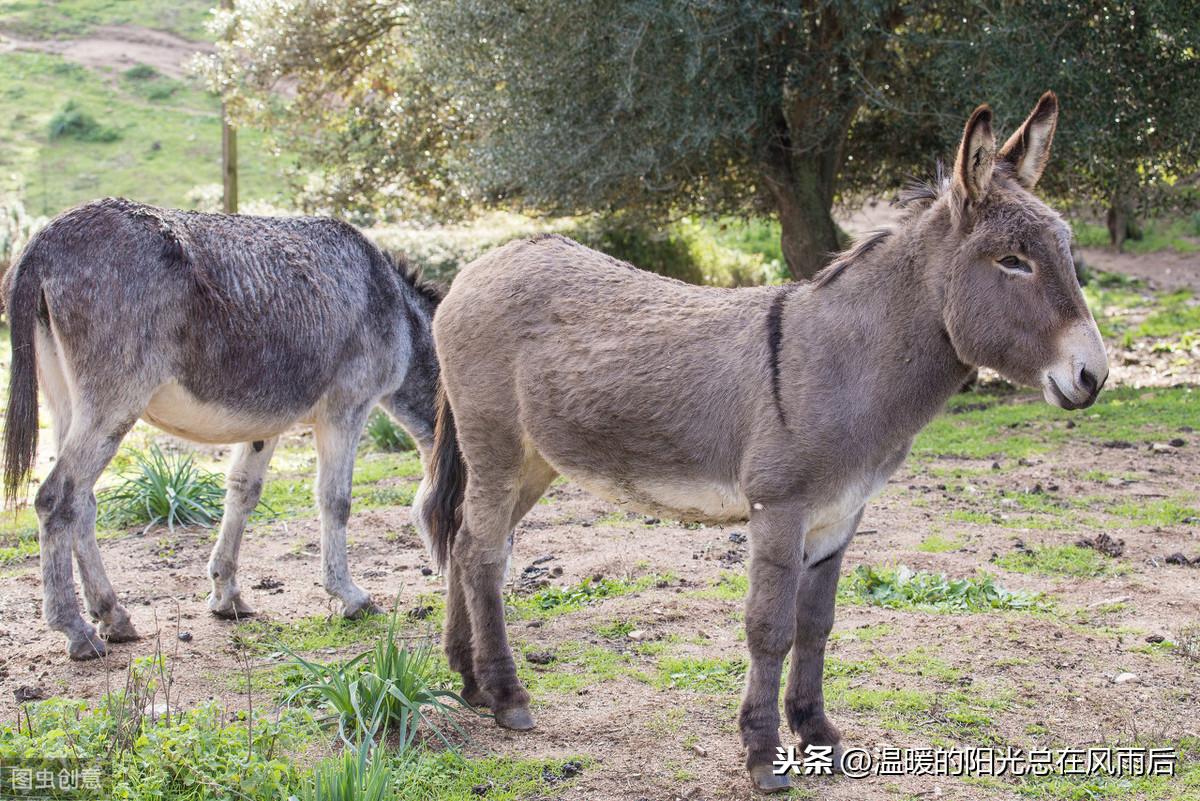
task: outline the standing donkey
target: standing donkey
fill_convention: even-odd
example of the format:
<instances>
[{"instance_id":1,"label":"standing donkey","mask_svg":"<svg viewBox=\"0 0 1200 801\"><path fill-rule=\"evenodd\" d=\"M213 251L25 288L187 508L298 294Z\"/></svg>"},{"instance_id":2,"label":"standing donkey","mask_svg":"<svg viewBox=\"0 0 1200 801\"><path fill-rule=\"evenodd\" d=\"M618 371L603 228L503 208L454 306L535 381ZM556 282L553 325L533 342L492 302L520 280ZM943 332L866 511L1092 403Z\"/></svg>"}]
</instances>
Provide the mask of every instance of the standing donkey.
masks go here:
<instances>
[{"instance_id":1,"label":"standing donkey","mask_svg":"<svg viewBox=\"0 0 1200 801\"><path fill-rule=\"evenodd\" d=\"M807 746L830 746L840 766L840 735L823 710L822 668L842 556L869 499L903 461L915 437L977 366L990 366L1017 383L1040 386L1048 402L1068 410L1090 406L1108 376L1107 358L1100 335L1075 278L1067 223L1031 193L1047 161L1058 112L1056 97L1047 92L1017 132L996 152L990 108L976 108L966 125L950 184L910 192L904 225L862 240L809 283L733 290L697 287L649 274L556 235L508 244L470 264L458 277L434 319L443 386L429 487L419 511L435 556L449 571L445 645L451 667L463 675L465 698L490 705L498 724L516 730L534 726L505 634L501 591L513 528L560 472L605 499L648 513L708 521L749 521L751 549L746 625L751 661L739 722L749 774L761 790L784 790L790 780L772 769L780 745L778 691L784 657L793 651L785 702L788 724Z\"/></svg>"},{"instance_id":2,"label":"standing donkey","mask_svg":"<svg viewBox=\"0 0 1200 801\"><path fill-rule=\"evenodd\" d=\"M46 621L52 629L66 633L70 658L87 659L106 654L106 643L132 640L138 636L107 578L96 541L94 484L139 416L169 433L203 443L237 443L228 475L225 514L208 566L212 584L209 609L220 617L242 617L254 612L241 596L235 572L246 519L259 501L265 469L281 433L299 421L313 424L317 449L323 585L350 618L377 610L368 595L350 579L345 538L356 444L368 414L378 402L411 433L424 453L432 444L438 373L429 324L439 297L349 225L332 219L232 216L165 210L111 197L81 206L59 216L33 238L6 279L5 299L11 323L12 369L5 433L6 500L13 502L28 479L37 445L39 382L50 405L58 460L36 494ZM99 622L99 633L80 616L72 576L72 552L77 562L89 614Z\"/></svg>"}]
</instances>

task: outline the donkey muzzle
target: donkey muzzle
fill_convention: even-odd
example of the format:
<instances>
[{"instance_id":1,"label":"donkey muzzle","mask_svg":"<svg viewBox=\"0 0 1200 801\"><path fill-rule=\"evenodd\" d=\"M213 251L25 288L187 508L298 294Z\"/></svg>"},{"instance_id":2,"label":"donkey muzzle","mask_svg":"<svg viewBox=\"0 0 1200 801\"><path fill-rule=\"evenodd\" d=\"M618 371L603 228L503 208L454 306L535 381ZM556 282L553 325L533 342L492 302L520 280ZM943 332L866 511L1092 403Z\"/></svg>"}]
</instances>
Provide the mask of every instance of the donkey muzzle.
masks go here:
<instances>
[{"instance_id":1,"label":"donkey muzzle","mask_svg":"<svg viewBox=\"0 0 1200 801\"><path fill-rule=\"evenodd\" d=\"M1068 327L1060 339L1058 347L1058 359L1042 374L1042 385L1044 396L1047 402L1064 409L1073 410L1087 408L1095 402L1109 375L1107 354L1097 326L1090 317L1086 320L1081 320Z\"/></svg>"}]
</instances>

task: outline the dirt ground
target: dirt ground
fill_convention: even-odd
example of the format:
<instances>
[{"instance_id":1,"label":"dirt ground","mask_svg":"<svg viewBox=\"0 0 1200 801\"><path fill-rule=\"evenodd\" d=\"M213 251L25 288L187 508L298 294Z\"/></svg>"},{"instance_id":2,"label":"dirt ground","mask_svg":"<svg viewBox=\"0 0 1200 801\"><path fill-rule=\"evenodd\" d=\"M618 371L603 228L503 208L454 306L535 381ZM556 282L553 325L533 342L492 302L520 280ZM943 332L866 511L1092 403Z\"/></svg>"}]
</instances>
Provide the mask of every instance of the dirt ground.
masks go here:
<instances>
[{"instance_id":1,"label":"dirt ground","mask_svg":"<svg viewBox=\"0 0 1200 801\"><path fill-rule=\"evenodd\" d=\"M1200 408L1194 422L1161 435L1162 443L1073 436L1075 417L1024 424L1023 437L1057 437L1055 446L1026 457L912 458L871 505L847 555L844 576L860 565L901 565L963 579L987 570L1008 590L1043 593L1050 610L952 614L885 608L853 600L840 604L826 669L827 706L849 745L868 748L1080 748L1136 743L1182 747L1181 780L1164 784L1037 785L1010 778L987 780L924 776L806 777L794 795L834 800L1063 798L1199 798L1200 660L1200 519L1194 511L1169 513L1172 502L1198 506L1196 478L1200 471ZM520 523L508 588L520 600L542 584L569 587L597 577L632 581L638 589L558 615L532 616L513 608L508 625L523 679L531 689L539 728L523 735L499 730L487 719L464 718L468 756L581 758L584 769L555 796L570 799L741 799L754 797L742 770L735 719L745 655L739 584L747 557L744 526L688 526L625 514L568 483L561 483ZM156 630L175 665L176 699L188 706L214 698L231 710L244 708L242 652L234 647L237 625L207 615L204 567L214 533L195 529L130 534L102 541L110 576L146 640L116 647L107 663L69 663L61 640L40 621L40 579L35 558L4 569L0 608L0 713L11 719L20 698L33 694L97 699L122 678L131 658L153 654ZM241 583L262 619L289 627L334 612L319 583L317 521L311 516L254 525L242 550ZM444 592L401 505L357 512L350 521L352 570L375 598L414 611ZM1082 570L1038 564L1042 550L1095 539L1102 532L1121 542L1118 555L1099 555ZM1178 385L1150 367L1132 365L1121 380L1130 385ZM259 687L253 701L260 710L278 702L278 689ZM430 621L407 620L411 634L439 636ZM255 673L278 666L279 654L255 655ZM318 658L344 657L364 644L318 650ZM1039 405L1031 392L1009 403Z\"/></svg>"},{"instance_id":2,"label":"dirt ground","mask_svg":"<svg viewBox=\"0 0 1200 801\"><path fill-rule=\"evenodd\" d=\"M150 65L165 75L178 79L190 75L188 65L194 55L213 51L209 43L192 41L168 32L148 29L130 25L108 25L97 27L86 36L70 39L31 40L21 39L8 34L0 35L0 49L54 54L86 67L125 70L140 64Z\"/></svg>"}]
</instances>

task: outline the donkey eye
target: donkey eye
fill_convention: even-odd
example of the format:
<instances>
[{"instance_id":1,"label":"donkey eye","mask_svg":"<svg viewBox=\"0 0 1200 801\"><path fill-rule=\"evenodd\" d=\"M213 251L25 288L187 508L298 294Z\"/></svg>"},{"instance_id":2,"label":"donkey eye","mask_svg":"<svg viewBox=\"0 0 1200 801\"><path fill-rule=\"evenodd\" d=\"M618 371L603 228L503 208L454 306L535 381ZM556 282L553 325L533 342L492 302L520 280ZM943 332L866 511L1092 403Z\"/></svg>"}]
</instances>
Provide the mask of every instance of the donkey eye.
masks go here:
<instances>
[{"instance_id":1,"label":"donkey eye","mask_svg":"<svg viewBox=\"0 0 1200 801\"><path fill-rule=\"evenodd\" d=\"M1009 271L1029 274L1033 272L1030 265L1018 257L1013 255L1008 255L999 260L999 264L1005 269Z\"/></svg>"}]
</instances>

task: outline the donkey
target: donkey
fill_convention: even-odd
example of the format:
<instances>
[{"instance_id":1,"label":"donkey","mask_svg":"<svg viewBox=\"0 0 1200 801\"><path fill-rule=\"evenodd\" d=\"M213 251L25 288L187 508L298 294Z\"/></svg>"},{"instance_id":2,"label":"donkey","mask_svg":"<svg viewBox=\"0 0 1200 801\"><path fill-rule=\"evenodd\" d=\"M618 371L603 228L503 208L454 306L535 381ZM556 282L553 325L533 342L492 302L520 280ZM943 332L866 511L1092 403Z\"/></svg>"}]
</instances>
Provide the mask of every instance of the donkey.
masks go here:
<instances>
[{"instance_id":1,"label":"donkey","mask_svg":"<svg viewBox=\"0 0 1200 801\"><path fill-rule=\"evenodd\" d=\"M40 381L53 417L57 462L36 494L46 622L67 636L69 657L82 660L106 654L106 643L134 640L138 635L106 576L95 537L95 482L139 417L168 432L201 443L237 443L227 478L226 508L207 568L213 586L208 605L214 615L231 618L254 614L242 595L236 577L239 549L248 516L258 503L266 467L281 433L297 422L313 424L317 449L323 585L350 618L379 610L348 573L345 540L356 446L367 415L378 402L412 435L423 454L432 446L438 378L430 324L439 296L405 266L398 266L351 225L328 218L279 218L206 214L162 209L110 197L64 212L33 238L6 279L4 293L11 324L12 370L4 439L6 496L11 504L29 479L38 437L38 387ZM99 633L80 616L72 575L72 551L78 565L88 612L99 624Z\"/></svg>"},{"instance_id":2,"label":"donkey","mask_svg":"<svg viewBox=\"0 0 1200 801\"><path fill-rule=\"evenodd\" d=\"M445 645L451 667L462 675L466 699L490 706L499 725L520 731L535 725L506 638L501 590L514 527L559 473L602 497L644 513L705 521L749 521L751 546L746 626L751 662L738 720L750 777L761 790L784 790L790 781L772 768L780 747L778 693L783 659L793 651L785 701L788 722L805 746L826 746L841 766L840 733L824 713L822 666L842 558L869 498L903 462L915 437L977 366L989 366L1015 382L1042 387L1047 402L1071 410L1091 405L1108 376L1107 358L1100 335L1075 278L1066 223L1031 193L1047 162L1058 113L1057 98L1049 92L997 153L990 108L980 105L968 119L949 184L909 194L909 216L898 229L873 235L836 259L811 283L729 290L691 286L644 272L557 235L506 244L464 268L439 308L433 324L443 383L428 488L417 511L437 562L449 571Z\"/></svg>"}]
</instances>

